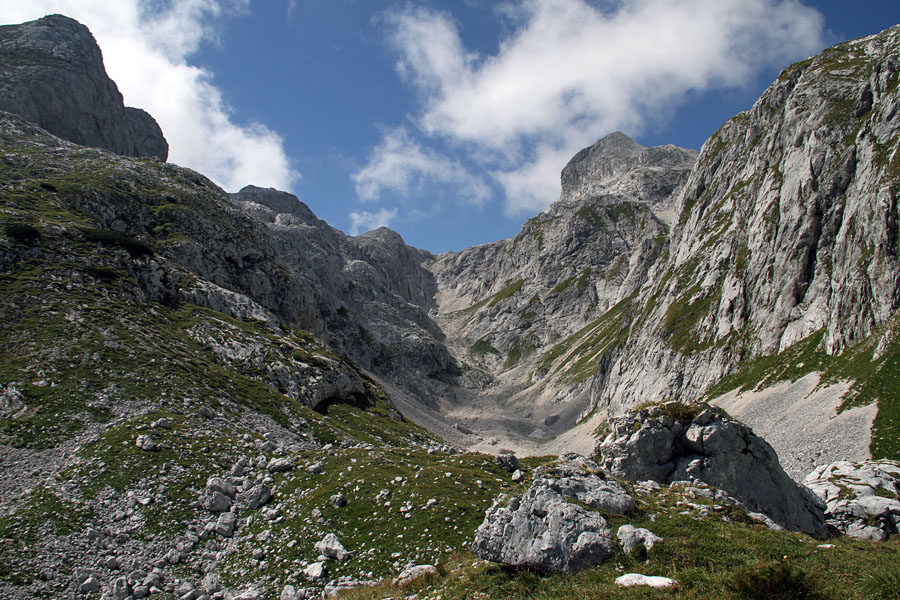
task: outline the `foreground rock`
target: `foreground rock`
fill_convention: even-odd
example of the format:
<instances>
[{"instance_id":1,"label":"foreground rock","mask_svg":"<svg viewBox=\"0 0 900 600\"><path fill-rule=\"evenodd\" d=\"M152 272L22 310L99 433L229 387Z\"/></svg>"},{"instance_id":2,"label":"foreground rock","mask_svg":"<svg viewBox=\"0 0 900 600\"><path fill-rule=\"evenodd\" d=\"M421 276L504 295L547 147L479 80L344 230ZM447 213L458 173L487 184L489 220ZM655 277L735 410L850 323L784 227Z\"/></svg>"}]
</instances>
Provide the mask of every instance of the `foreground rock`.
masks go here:
<instances>
[{"instance_id":1,"label":"foreground rock","mask_svg":"<svg viewBox=\"0 0 900 600\"><path fill-rule=\"evenodd\" d=\"M678 582L670 578L659 576L650 576L634 573L629 573L619 577L615 580L615 584L622 587L643 586L651 587L659 589L673 589L678 587Z\"/></svg>"},{"instance_id":2,"label":"foreground rock","mask_svg":"<svg viewBox=\"0 0 900 600\"><path fill-rule=\"evenodd\" d=\"M16 113L59 137L78 144L102 148L123 155L157 158L165 162L168 154L168 145L156 121L143 110L125 107L117 86L106 74L100 49L87 27L63 15L52 15L30 22L0 27L0 110Z\"/></svg>"},{"instance_id":3,"label":"foreground rock","mask_svg":"<svg viewBox=\"0 0 900 600\"><path fill-rule=\"evenodd\" d=\"M484 559L522 568L529 568L544 572L573 572L602 562L614 552L609 526L600 514L570 502L571 497L592 507L619 513L634 505L633 500L617 483L603 479L599 474L599 466L593 461L579 457L567 457L567 461L535 472L535 480L525 494L511 499L501 496L487 512L483 523L476 532L472 548L474 553Z\"/></svg>"},{"instance_id":4,"label":"foreground rock","mask_svg":"<svg viewBox=\"0 0 900 600\"><path fill-rule=\"evenodd\" d=\"M783 527L818 537L826 535L824 504L809 490L793 481L780 466L777 455L770 445L744 425L705 405L691 405L669 402L633 412L625 416L610 419L611 433L596 447L603 469L613 476L635 481L652 480L662 483L697 480L725 491L751 511L761 512Z\"/></svg>"},{"instance_id":5,"label":"foreground rock","mask_svg":"<svg viewBox=\"0 0 900 600\"><path fill-rule=\"evenodd\" d=\"M842 461L820 466L806 477L805 483L826 505L825 516L828 527L835 532L857 538L881 541L898 532L900 525L900 498L897 493L900 488L900 462L886 460L857 463Z\"/></svg>"}]
</instances>

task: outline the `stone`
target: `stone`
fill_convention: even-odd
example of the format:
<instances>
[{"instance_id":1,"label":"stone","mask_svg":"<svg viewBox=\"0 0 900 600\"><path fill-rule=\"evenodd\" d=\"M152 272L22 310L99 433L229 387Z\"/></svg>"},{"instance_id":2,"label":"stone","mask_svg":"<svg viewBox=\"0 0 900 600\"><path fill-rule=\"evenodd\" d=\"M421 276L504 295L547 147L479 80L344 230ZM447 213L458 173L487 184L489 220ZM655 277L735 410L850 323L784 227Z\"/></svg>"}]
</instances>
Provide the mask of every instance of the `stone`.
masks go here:
<instances>
[{"instance_id":1,"label":"stone","mask_svg":"<svg viewBox=\"0 0 900 600\"><path fill-rule=\"evenodd\" d=\"M237 518L235 513L231 512L223 512L218 518L215 524L214 531L222 537L231 537L233 534L235 529Z\"/></svg>"},{"instance_id":2,"label":"stone","mask_svg":"<svg viewBox=\"0 0 900 600\"><path fill-rule=\"evenodd\" d=\"M514 483L518 483L522 482L525 478L525 475L520 469L516 469L513 473L511 478Z\"/></svg>"},{"instance_id":3,"label":"stone","mask_svg":"<svg viewBox=\"0 0 900 600\"><path fill-rule=\"evenodd\" d=\"M293 461L289 458L275 458L268 463L267 468L268 471L273 473L290 471L294 469Z\"/></svg>"},{"instance_id":4,"label":"stone","mask_svg":"<svg viewBox=\"0 0 900 600\"><path fill-rule=\"evenodd\" d=\"M646 586L659 589L673 589L679 586L677 581L670 578L659 576L650 576L634 573L628 573L616 578L615 584L622 587L642 586Z\"/></svg>"},{"instance_id":5,"label":"stone","mask_svg":"<svg viewBox=\"0 0 900 600\"><path fill-rule=\"evenodd\" d=\"M149 435L140 435L136 438L135 445L140 449L146 451L154 451L157 449L157 445Z\"/></svg>"},{"instance_id":6,"label":"stone","mask_svg":"<svg viewBox=\"0 0 900 600\"><path fill-rule=\"evenodd\" d=\"M499 467L508 472L512 473L519 469L519 462L517 458L514 454L498 454L495 458L495 462Z\"/></svg>"},{"instance_id":7,"label":"stone","mask_svg":"<svg viewBox=\"0 0 900 600\"><path fill-rule=\"evenodd\" d=\"M316 543L314 549L320 555L328 558L346 561L352 558L353 553L346 550L340 542L335 534L329 533L324 536L320 541Z\"/></svg>"},{"instance_id":8,"label":"stone","mask_svg":"<svg viewBox=\"0 0 900 600\"><path fill-rule=\"evenodd\" d=\"M110 596L112 600L124 600L130 596L132 592L131 587L126 577L124 576L117 578L113 581L110 592Z\"/></svg>"},{"instance_id":9,"label":"stone","mask_svg":"<svg viewBox=\"0 0 900 600\"><path fill-rule=\"evenodd\" d=\"M263 600L264 598L263 594L254 588L249 589L245 590L238 594L233 596L232 600Z\"/></svg>"},{"instance_id":10,"label":"stone","mask_svg":"<svg viewBox=\"0 0 900 600\"><path fill-rule=\"evenodd\" d=\"M323 472L323 462L317 462L305 468L307 473L314 474L319 474Z\"/></svg>"},{"instance_id":11,"label":"stone","mask_svg":"<svg viewBox=\"0 0 900 600\"><path fill-rule=\"evenodd\" d=\"M416 565L402 570L393 580L393 584L401 586L406 585L414 580L424 576L434 576L438 575L438 569L433 565Z\"/></svg>"},{"instance_id":12,"label":"stone","mask_svg":"<svg viewBox=\"0 0 900 600\"><path fill-rule=\"evenodd\" d=\"M223 512L227 511L231 508L232 502L231 498L219 491L214 491L207 494L204 500L204 504L206 509L212 512Z\"/></svg>"},{"instance_id":13,"label":"stone","mask_svg":"<svg viewBox=\"0 0 900 600\"><path fill-rule=\"evenodd\" d=\"M268 503L273 497L270 488L265 484L257 484L244 493L244 500L251 509L257 509Z\"/></svg>"},{"instance_id":14,"label":"stone","mask_svg":"<svg viewBox=\"0 0 900 600\"><path fill-rule=\"evenodd\" d=\"M105 70L100 49L87 27L70 18L56 14L18 25L6 25L0 32L0 82L0 110L18 114L60 138L82 145L103 148L118 154L156 158L165 162L168 152L168 145L157 123L143 110L125 107L120 92Z\"/></svg>"},{"instance_id":15,"label":"stone","mask_svg":"<svg viewBox=\"0 0 900 600\"><path fill-rule=\"evenodd\" d=\"M325 563L322 561L318 561L310 564L304 569L303 573L306 578L315 581L323 579L327 574L327 569Z\"/></svg>"},{"instance_id":16,"label":"stone","mask_svg":"<svg viewBox=\"0 0 900 600\"><path fill-rule=\"evenodd\" d=\"M636 528L629 524L619 527L616 535L623 548L624 554L630 554L638 545L642 545L648 551L652 548L655 543L662 541L662 538L656 535L647 529L643 528Z\"/></svg>"},{"instance_id":17,"label":"stone","mask_svg":"<svg viewBox=\"0 0 900 600\"><path fill-rule=\"evenodd\" d=\"M329 498L329 502L333 507L339 508L347 505L347 500L341 492L337 494L333 495Z\"/></svg>"},{"instance_id":18,"label":"stone","mask_svg":"<svg viewBox=\"0 0 900 600\"><path fill-rule=\"evenodd\" d=\"M300 600L301 596L299 595L296 588L292 585L285 585L283 588L279 597L280 600Z\"/></svg>"},{"instance_id":19,"label":"stone","mask_svg":"<svg viewBox=\"0 0 900 600\"><path fill-rule=\"evenodd\" d=\"M808 489L792 480L781 467L776 452L748 427L731 419L722 411L712 411L708 405L691 406L670 402L609 419L611 434L595 447L602 469L612 476L633 481L654 480L668 485L674 481L699 481L723 491L735 499L750 512L762 512L782 527L821 538L826 534L824 503Z\"/></svg>"},{"instance_id":20,"label":"stone","mask_svg":"<svg viewBox=\"0 0 900 600\"><path fill-rule=\"evenodd\" d=\"M819 466L805 477L804 482L825 504L825 519L832 533L863 539L882 541L897 533L900 519L900 462L888 460L872 460L860 462L840 461Z\"/></svg>"},{"instance_id":21,"label":"stone","mask_svg":"<svg viewBox=\"0 0 900 600\"><path fill-rule=\"evenodd\" d=\"M572 572L601 563L614 553L608 524L600 514L583 508L566 500L562 494L550 487L545 479L537 479L525 494L512 499L507 503L504 497L499 498L487 512L484 521L475 533L472 550L479 558L521 568L528 568L543 572Z\"/></svg>"},{"instance_id":22,"label":"stone","mask_svg":"<svg viewBox=\"0 0 900 600\"><path fill-rule=\"evenodd\" d=\"M79 588L81 592L86 594L99 592L101 588L101 583L95 576L91 575L86 579L82 582Z\"/></svg>"}]
</instances>

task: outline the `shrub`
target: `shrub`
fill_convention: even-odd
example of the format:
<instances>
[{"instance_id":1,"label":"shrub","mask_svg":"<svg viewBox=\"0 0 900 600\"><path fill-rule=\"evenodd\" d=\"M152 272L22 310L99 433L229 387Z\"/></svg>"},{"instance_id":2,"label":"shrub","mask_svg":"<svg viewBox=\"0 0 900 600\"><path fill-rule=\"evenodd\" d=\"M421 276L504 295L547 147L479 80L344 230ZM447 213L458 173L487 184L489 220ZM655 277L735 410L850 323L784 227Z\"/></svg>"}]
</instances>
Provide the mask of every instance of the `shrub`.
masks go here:
<instances>
[{"instance_id":1,"label":"shrub","mask_svg":"<svg viewBox=\"0 0 900 600\"><path fill-rule=\"evenodd\" d=\"M156 253L151 246L147 244L120 232L102 229L84 228L79 229L86 240L99 243L108 246L116 246L122 248L128 252L132 258L139 258L145 256L151 256Z\"/></svg>"},{"instance_id":2,"label":"shrub","mask_svg":"<svg viewBox=\"0 0 900 600\"><path fill-rule=\"evenodd\" d=\"M10 238L19 242L29 242L38 239L40 236L40 232L35 226L25 223L20 223L12 222L4 225L4 233Z\"/></svg>"},{"instance_id":3,"label":"shrub","mask_svg":"<svg viewBox=\"0 0 900 600\"><path fill-rule=\"evenodd\" d=\"M804 570L792 567L788 561L776 561L772 563L762 563L735 571L730 580L726 582L726 588L737 597L748 600L812 600L820 598L810 577Z\"/></svg>"}]
</instances>

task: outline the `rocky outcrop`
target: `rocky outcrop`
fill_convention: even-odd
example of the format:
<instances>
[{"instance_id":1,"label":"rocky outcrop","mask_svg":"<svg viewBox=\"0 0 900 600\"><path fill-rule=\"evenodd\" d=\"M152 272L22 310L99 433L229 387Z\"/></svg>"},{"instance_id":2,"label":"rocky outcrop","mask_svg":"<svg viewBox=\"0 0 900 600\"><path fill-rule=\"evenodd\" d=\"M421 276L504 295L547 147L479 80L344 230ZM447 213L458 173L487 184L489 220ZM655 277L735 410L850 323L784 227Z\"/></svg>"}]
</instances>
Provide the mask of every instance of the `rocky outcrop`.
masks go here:
<instances>
[{"instance_id":1,"label":"rocky outcrop","mask_svg":"<svg viewBox=\"0 0 900 600\"><path fill-rule=\"evenodd\" d=\"M596 447L602 469L613 476L634 481L652 480L661 483L697 480L724 491L753 512L762 512L780 526L822 538L826 532L823 503L807 489L793 481L780 466L776 453L767 443L748 428L706 405L691 405L669 402L610 419L611 433Z\"/></svg>"},{"instance_id":2,"label":"rocky outcrop","mask_svg":"<svg viewBox=\"0 0 900 600\"><path fill-rule=\"evenodd\" d=\"M533 569L543 572L573 572L602 562L615 552L609 527L605 519L598 513L570 502L567 498L575 499L593 508L619 513L634 507L633 499L617 483L603 479L599 474L599 466L588 458L570 456L566 461L547 470L535 473L535 480L525 494L510 499L502 495L487 512L484 521L476 532L472 547L473 553L484 559L517 567Z\"/></svg>"},{"instance_id":3,"label":"rocky outcrop","mask_svg":"<svg viewBox=\"0 0 900 600\"><path fill-rule=\"evenodd\" d=\"M881 460L857 463L841 461L820 466L808 475L804 482L826 505L825 516L828 526L836 533L862 539L883 540L897 533L900 526L900 464L895 461Z\"/></svg>"},{"instance_id":4,"label":"rocky outcrop","mask_svg":"<svg viewBox=\"0 0 900 600\"><path fill-rule=\"evenodd\" d=\"M0 27L0 110L16 113L61 138L82 145L102 148L123 155L157 158L164 162L168 154L168 145L156 121L145 111L124 106L123 99L115 84L106 74L100 49L88 29L73 19L60 15L50 15L34 21Z\"/></svg>"}]
</instances>

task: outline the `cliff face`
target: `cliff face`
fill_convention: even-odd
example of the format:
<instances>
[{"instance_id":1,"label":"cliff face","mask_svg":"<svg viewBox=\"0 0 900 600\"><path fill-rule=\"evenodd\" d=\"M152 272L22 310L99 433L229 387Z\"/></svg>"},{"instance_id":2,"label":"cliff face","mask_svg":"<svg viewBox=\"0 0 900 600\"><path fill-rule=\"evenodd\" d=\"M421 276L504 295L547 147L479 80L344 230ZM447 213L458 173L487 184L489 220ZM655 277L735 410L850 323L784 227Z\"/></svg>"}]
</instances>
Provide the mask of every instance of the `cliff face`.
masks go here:
<instances>
[{"instance_id":1,"label":"cliff face","mask_svg":"<svg viewBox=\"0 0 900 600\"><path fill-rule=\"evenodd\" d=\"M0 110L18 114L57 136L77 144L101 148L123 155L159 158L165 162L168 152L168 145L156 121L143 110L126 107L115 83L106 75L99 47L88 29L73 19L59 15L51 15L34 21L16 25L0 26Z\"/></svg>"},{"instance_id":2,"label":"cliff face","mask_svg":"<svg viewBox=\"0 0 900 600\"><path fill-rule=\"evenodd\" d=\"M563 172L561 199L542 214L527 221L515 238L439 256L428 264L438 284L439 323L455 356L472 370L467 383L492 395L514 397L518 414L527 416L541 427L540 435L552 436L572 426L586 403L586 392L598 353L621 342L621 320L602 318L621 309L646 280L665 248L668 237L667 214L695 159L696 152L673 147L647 148L616 132L575 156Z\"/></svg>"},{"instance_id":3,"label":"cliff face","mask_svg":"<svg viewBox=\"0 0 900 600\"><path fill-rule=\"evenodd\" d=\"M691 399L701 396L709 386L750 358L780 352L820 331L822 338L819 349L834 356L874 334L895 312L900 301L898 250L898 193L900 125L897 118L900 101L900 29L893 28L881 34L844 43L785 70L749 111L734 117L707 141L677 203L678 216L665 262L634 300L635 313L625 345L602 366L595 381L595 401L615 413L643 399L670 396Z\"/></svg>"}]
</instances>

